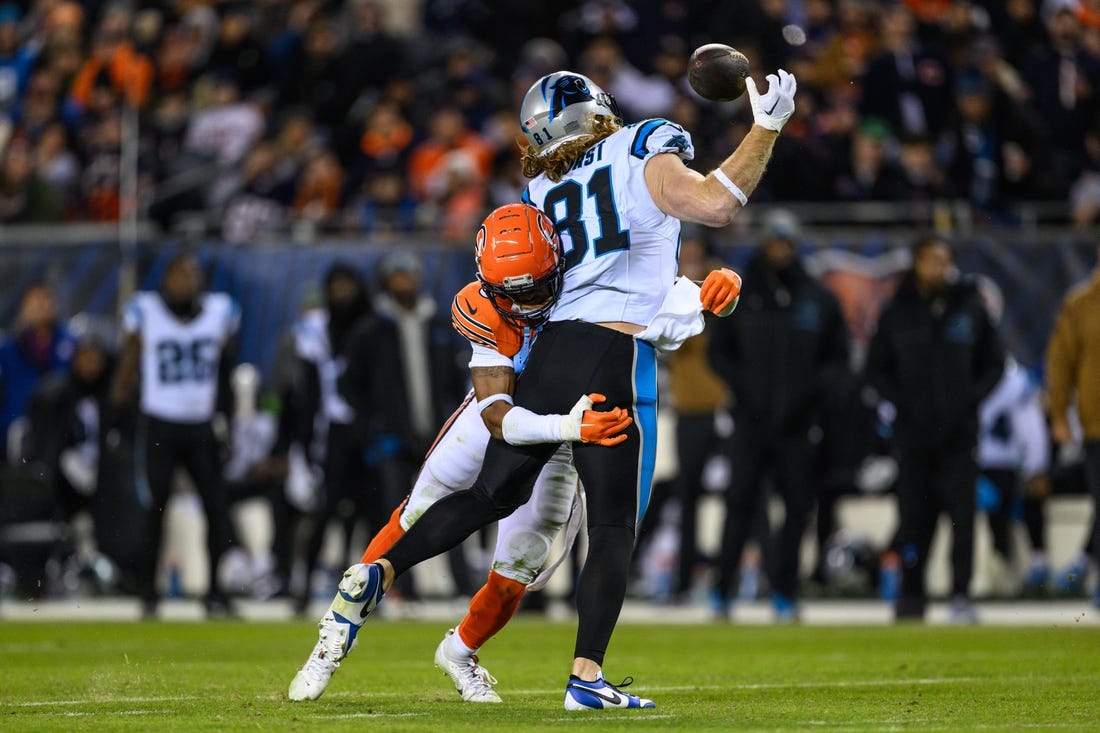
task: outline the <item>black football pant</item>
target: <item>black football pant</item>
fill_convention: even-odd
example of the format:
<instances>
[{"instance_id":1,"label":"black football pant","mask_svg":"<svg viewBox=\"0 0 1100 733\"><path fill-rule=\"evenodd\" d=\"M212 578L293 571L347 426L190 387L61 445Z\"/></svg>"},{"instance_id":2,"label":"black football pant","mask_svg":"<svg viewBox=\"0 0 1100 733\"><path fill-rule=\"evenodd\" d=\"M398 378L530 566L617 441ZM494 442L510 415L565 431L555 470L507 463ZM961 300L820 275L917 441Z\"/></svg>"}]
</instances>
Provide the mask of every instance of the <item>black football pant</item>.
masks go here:
<instances>
[{"instance_id":1,"label":"black football pant","mask_svg":"<svg viewBox=\"0 0 1100 733\"><path fill-rule=\"evenodd\" d=\"M928 556L939 515L946 512L952 524L951 564L952 568L952 595L968 597L973 565L974 528L976 511L975 488L978 472L972 446L944 448L901 442L898 447L900 452L898 490L899 528L897 541L902 563L902 584L897 606L899 616L923 616L926 601L925 576Z\"/></svg>"},{"instance_id":2,"label":"black football pant","mask_svg":"<svg viewBox=\"0 0 1100 733\"><path fill-rule=\"evenodd\" d=\"M217 567L230 541L228 505L222 480L219 448L210 422L191 424L170 422L144 415L139 417L135 439L135 483L139 501L145 512L144 547L138 568L139 593L147 606L155 605L159 596L155 586L164 528L164 512L171 494L174 472L180 466L187 472L201 500L207 521L207 545L210 582L207 599L222 601L226 595L218 580Z\"/></svg>"},{"instance_id":3,"label":"black football pant","mask_svg":"<svg viewBox=\"0 0 1100 733\"><path fill-rule=\"evenodd\" d=\"M598 410L619 406L629 408L634 421L626 432L628 440L614 447L575 443L574 462L586 493L589 547L586 562L577 586L576 600L579 622L574 655L602 663L624 599L635 529L648 504L656 451L656 357L651 345L605 327L578 321L546 323L534 345L525 369L517 381L514 403L540 414L567 413L582 395L598 391L608 398ZM488 445L481 473L470 490L453 494L435 503L385 555L399 575L423 560L449 549L486 524L509 515L530 497L537 474L558 446L551 444L514 446L493 438Z\"/></svg>"},{"instance_id":4,"label":"black football pant","mask_svg":"<svg viewBox=\"0 0 1100 733\"><path fill-rule=\"evenodd\" d=\"M770 436L756 428L749 417L735 415L735 429L728 446L732 473L726 497L726 515L715 591L724 600L731 599L738 577L742 552L754 528L754 523L766 500L765 477L770 474L776 490L784 502L785 514L783 525L771 535L770 547L766 553L768 560L768 578L774 591L793 599L798 597L801 544L815 495L814 469L817 452L805 433Z\"/></svg>"},{"instance_id":5,"label":"black football pant","mask_svg":"<svg viewBox=\"0 0 1100 733\"><path fill-rule=\"evenodd\" d=\"M697 508L699 499L703 492L702 479L707 460L719 447L719 439L715 429L715 418L713 413L683 414L678 417L676 439L679 470L674 483L675 491L681 506L679 560L676 591L680 596L691 590L697 548Z\"/></svg>"}]
</instances>

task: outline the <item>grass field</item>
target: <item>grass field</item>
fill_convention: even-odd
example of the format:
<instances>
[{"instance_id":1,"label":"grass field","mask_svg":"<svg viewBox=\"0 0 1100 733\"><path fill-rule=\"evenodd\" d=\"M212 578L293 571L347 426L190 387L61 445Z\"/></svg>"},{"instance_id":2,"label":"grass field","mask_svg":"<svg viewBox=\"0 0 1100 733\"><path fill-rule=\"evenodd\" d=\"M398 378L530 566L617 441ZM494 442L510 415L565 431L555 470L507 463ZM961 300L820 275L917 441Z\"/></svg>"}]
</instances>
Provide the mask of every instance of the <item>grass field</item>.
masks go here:
<instances>
[{"instance_id":1,"label":"grass field","mask_svg":"<svg viewBox=\"0 0 1100 733\"><path fill-rule=\"evenodd\" d=\"M1085 628L717 626L620 626L606 668L611 681L633 674L637 691L657 701L657 710L567 714L561 706L574 625L519 618L484 650L483 661L499 679L503 706L464 704L430 661L442 630L438 623L382 622L365 628L358 648L341 668L323 699L312 703L290 703L284 698L287 684L315 641L310 623L0 623L0 730L193 731L427 730L480 732L580 728L587 731L750 730L1004 730L1015 729L1100 730L1100 628Z\"/></svg>"}]
</instances>

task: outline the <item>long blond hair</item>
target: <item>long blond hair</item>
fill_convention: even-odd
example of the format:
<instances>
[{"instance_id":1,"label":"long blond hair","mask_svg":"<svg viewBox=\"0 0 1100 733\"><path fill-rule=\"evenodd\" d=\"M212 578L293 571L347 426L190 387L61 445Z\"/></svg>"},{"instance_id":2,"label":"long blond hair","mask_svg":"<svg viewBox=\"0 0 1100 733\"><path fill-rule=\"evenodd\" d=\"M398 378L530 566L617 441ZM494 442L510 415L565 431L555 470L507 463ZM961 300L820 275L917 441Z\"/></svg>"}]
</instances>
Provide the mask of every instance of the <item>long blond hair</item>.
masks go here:
<instances>
[{"instance_id":1,"label":"long blond hair","mask_svg":"<svg viewBox=\"0 0 1100 733\"><path fill-rule=\"evenodd\" d=\"M524 176L531 178L544 174L553 182L559 182L572 167L578 157L595 144L622 128L621 123L615 118L604 115L595 115L590 118L588 127L591 132L563 143L546 155L539 155L533 147L526 147L521 160L521 168Z\"/></svg>"}]
</instances>

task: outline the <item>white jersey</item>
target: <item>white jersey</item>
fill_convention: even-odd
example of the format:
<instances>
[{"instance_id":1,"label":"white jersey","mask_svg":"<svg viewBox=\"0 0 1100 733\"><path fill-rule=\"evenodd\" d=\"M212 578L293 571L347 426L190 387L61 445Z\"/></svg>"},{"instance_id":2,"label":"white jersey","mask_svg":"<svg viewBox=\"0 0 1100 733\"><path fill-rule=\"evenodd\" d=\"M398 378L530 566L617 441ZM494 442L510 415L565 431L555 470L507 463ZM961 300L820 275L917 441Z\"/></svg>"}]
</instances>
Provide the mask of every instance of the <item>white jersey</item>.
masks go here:
<instances>
[{"instance_id":1,"label":"white jersey","mask_svg":"<svg viewBox=\"0 0 1100 733\"><path fill-rule=\"evenodd\" d=\"M219 365L223 346L238 330L240 318L238 307L231 297L222 293L206 293L201 296L201 310L196 317L188 321L181 320L168 309L160 295L154 292L138 292L130 299L123 316L122 327L125 334L135 334L141 337L141 387L140 406L143 413L165 421L195 424L213 419L216 405Z\"/></svg>"},{"instance_id":2,"label":"white jersey","mask_svg":"<svg viewBox=\"0 0 1100 733\"><path fill-rule=\"evenodd\" d=\"M981 404L978 449L978 462L981 469L1015 469L1027 478L1047 471L1050 457L1049 441L1039 391L1031 381L1026 370L1009 358L1000 382Z\"/></svg>"},{"instance_id":3,"label":"white jersey","mask_svg":"<svg viewBox=\"0 0 1100 733\"><path fill-rule=\"evenodd\" d=\"M694 154L690 135L682 127L663 119L650 119L625 127L591 147L558 184L541 175L531 181L523 195L524 201L540 208L555 222L561 235L567 266L562 294L549 320L619 321L647 326L656 314L676 278L681 221L660 211L652 200L643 174L647 160L655 154L671 153L688 162Z\"/></svg>"},{"instance_id":4,"label":"white jersey","mask_svg":"<svg viewBox=\"0 0 1100 733\"><path fill-rule=\"evenodd\" d=\"M347 359L343 356L334 356L328 333L328 312L322 309L314 309L304 314L294 326L295 353L301 358L315 365L318 373L321 405L319 410L326 423L351 424L355 416L354 410L341 395L338 389L338 380L347 369Z\"/></svg>"}]
</instances>

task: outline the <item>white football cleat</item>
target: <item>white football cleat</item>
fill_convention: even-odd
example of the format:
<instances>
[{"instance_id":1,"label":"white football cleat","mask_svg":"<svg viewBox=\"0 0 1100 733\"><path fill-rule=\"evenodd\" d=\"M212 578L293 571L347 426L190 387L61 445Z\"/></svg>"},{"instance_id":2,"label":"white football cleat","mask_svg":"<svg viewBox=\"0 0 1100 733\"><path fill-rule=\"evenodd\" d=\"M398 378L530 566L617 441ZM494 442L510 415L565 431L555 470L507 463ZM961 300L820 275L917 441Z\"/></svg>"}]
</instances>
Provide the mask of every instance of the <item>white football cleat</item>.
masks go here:
<instances>
[{"instance_id":1,"label":"white football cleat","mask_svg":"<svg viewBox=\"0 0 1100 733\"><path fill-rule=\"evenodd\" d=\"M338 621L330 608L319 624L319 639L304 665L298 670L289 687L288 696L291 701L316 700L323 694L336 669L355 643L351 633L352 625Z\"/></svg>"},{"instance_id":2,"label":"white football cleat","mask_svg":"<svg viewBox=\"0 0 1100 733\"><path fill-rule=\"evenodd\" d=\"M476 655L458 656L453 655L450 649L450 638L456 631L452 629L447 631L445 637L437 647L434 658L435 666L449 676L464 701L479 703L501 703L502 699L492 687L498 682L485 668L480 665Z\"/></svg>"}]
</instances>

